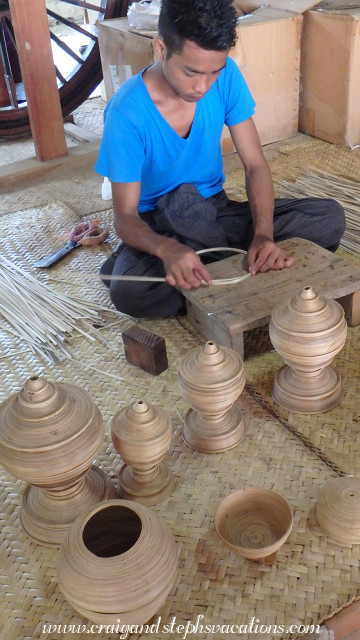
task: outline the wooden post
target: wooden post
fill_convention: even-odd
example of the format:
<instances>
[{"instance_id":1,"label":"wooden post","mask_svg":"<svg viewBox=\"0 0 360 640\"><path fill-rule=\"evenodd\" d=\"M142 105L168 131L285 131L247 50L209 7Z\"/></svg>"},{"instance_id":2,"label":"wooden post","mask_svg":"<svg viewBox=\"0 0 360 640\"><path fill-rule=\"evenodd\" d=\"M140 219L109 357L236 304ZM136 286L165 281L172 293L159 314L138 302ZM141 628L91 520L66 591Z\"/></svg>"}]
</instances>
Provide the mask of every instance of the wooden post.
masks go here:
<instances>
[{"instance_id":1,"label":"wooden post","mask_svg":"<svg viewBox=\"0 0 360 640\"><path fill-rule=\"evenodd\" d=\"M67 149L55 69L52 54L45 0L9 0L10 11L13 25L27 102L31 128L34 141L37 159L43 161L67 155Z\"/></svg>"}]
</instances>

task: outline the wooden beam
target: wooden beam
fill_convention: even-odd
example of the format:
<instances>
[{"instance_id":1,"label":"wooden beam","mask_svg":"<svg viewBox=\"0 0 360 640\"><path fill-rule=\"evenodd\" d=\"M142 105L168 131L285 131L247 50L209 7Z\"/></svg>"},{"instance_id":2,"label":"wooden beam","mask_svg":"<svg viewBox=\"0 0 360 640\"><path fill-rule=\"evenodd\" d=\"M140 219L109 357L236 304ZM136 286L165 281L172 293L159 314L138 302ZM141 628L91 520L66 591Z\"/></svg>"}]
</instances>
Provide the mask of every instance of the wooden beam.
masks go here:
<instances>
[{"instance_id":1,"label":"wooden beam","mask_svg":"<svg viewBox=\"0 0 360 640\"><path fill-rule=\"evenodd\" d=\"M66 155L67 151L59 94L57 86L55 69L52 54L45 0L9 0L10 9L23 81L26 95L31 128L34 141L37 159L41 161L45 161Z\"/></svg>"},{"instance_id":2,"label":"wooden beam","mask_svg":"<svg viewBox=\"0 0 360 640\"><path fill-rule=\"evenodd\" d=\"M72 123L69 122L64 124L64 128L66 133L81 142L93 142L101 140L101 136L97 135Z\"/></svg>"},{"instance_id":3,"label":"wooden beam","mask_svg":"<svg viewBox=\"0 0 360 640\"><path fill-rule=\"evenodd\" d=\"M0 190L8 191L9 188L30 180L41 177L59 170L65 170L74 167L74 169L91 164L94 167L99 151L100 142L90 142L70 147L67 155L50 160L48 162L40 163L34 158L32 158L0 166Z\"/></svg>"}]
</instances>

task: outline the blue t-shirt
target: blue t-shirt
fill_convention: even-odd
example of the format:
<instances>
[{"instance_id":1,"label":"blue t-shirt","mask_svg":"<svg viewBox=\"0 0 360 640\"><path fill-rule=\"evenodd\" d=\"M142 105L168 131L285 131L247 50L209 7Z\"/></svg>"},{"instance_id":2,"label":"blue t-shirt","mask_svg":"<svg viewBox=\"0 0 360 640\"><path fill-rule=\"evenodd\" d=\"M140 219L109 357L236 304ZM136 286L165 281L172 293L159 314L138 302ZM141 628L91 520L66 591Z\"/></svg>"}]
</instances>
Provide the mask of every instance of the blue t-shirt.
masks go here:
<instances>
[{"instance_id":1,"label":"blue t-shirt","mask_svg":"<svg viewBox=\"0 0 360 640\"><path fill-rule=\"evenodd\" d=\"M225 67L204 97L197 102L194 118L189 136L185 139L178 135L163 117L155 105L142 78L142 72L127 80L112 98L106 108L104 116L105 120L104 133L95 170L113 182L134 182L141 181L141 192L138 210L141 213L155 208L158 198L185 183L194 183L200 194L206 198L220 191L225 180L220 142L221 135L224 123L230 126L240 123L253 115L255 103L240 71L234 61L228 57Z\"/></svg>"}]
</instances>

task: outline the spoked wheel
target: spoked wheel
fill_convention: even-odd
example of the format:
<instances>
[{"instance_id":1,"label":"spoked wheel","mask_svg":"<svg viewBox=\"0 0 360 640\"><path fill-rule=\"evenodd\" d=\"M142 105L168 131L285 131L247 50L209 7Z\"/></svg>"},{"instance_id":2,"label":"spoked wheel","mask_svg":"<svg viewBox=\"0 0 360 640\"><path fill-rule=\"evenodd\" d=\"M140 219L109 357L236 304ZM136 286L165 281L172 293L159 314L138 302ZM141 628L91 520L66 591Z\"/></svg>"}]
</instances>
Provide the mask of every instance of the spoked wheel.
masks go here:
<instances>
[{"instance_id":1,"label":"spoked wheel","mask_svg":"<svg viewBox=\"0 0 360 640\"><path fill-rule=\"evenodd\" d=\"M102 70L95 21L125 16L127 11L129 0L52 0L46 0L46 3L52 47L62 112L64 117L68 115L85 101L102 80ZM1 90L0 95L0 138L22 135L30 130L30 126L26 100L23 88L9 9L8 0L0 0L0 72L4 77L0 79ZM66 17L70 12L66 11L66 5L72 5L75 13L80 13L90 22L82 26L81 21Z\"/></svg>"}]
</instances>

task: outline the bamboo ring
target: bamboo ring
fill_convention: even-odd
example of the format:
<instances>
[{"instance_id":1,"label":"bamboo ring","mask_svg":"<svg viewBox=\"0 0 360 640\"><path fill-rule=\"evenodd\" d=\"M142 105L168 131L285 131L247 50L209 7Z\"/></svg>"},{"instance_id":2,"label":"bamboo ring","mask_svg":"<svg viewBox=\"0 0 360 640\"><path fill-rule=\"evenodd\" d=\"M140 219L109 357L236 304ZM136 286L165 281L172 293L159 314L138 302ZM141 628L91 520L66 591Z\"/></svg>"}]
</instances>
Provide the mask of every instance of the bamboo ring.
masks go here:
<instances>
[{"instance_id":1,"label":"bamboo ring","mask_svg":"<svg viewBox=\"0 0 360 640\"><path fill-rule=\"evenodd\" d=\"M216 285L220 285L235 284L245 279L251 275L250 273L246 273L245 275L241 276L237 276L229 278L217 279L213 280L211 284ZM237 248L227 247L217 247L213 248L208 248L196 251L197 255L203 255L201 254L217 251L231 251L237 253L241 253L246 255L246 251Z\"/></svg>"}]
</instances>

